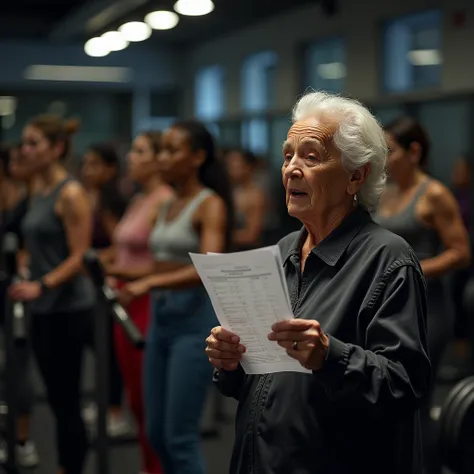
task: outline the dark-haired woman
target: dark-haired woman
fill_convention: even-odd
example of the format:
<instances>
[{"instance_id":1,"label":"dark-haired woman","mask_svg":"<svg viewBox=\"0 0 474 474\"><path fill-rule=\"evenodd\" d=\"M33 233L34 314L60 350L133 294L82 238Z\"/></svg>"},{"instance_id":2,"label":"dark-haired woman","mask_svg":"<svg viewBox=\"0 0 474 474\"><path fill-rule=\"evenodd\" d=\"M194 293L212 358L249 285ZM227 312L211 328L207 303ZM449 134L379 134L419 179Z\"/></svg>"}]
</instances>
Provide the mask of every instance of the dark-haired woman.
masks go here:
<instances>
[{"instance_id":1,"label":"dark-haired woman","mask_svg":"<svg viewBox=\"0 0 474 474\"><path fill-rule=\"evenodd\" d=\"M23 131L22 154L34 171L36 184L22 227L25 245L30 259L30 280L14 284L10 289L10 295L16 299L30 302L30 310L32 318L32 343L39 369L46 387L48 400L56 421L56 440L58 452L58 474L78 474L82 472L88 444L80 407L80 389L82 358L95 300L93 287L82 271L83 254L89 248L92 226L92 214L88 198L82 185L69 176L64 166L64 160L68 156L71 136L77 128L77 123L63 120L54 116L40 116L30 121Z\"/></svg>"},{"instance_id":2,"label":"dark-haired woman","mask_svg":"<svg viewBox=\"0 0 474 474\"><path fill-rule=\"evenodd\" d=\"M448 188L425 173L429 150L429 141L426 132L415 120L405 117L397 120L386 127L386 135L389 148L388 168L392 184L383 197L376 220L379 224L400 235L411 245L420 261L428 285L428 319L427 324L429 353L432 366L432 372L435 376L447 345L453 334L453 314L444 278L454 270L467 266L470 261L470 247L467 233L463 224L458 204ZM438 468L434 435L435 429L431 422L430 411L432 398L430 395L423 412L425 459L428 472L435 472Z\"/></svg>"},{"instance_id":3,"label":"dark-haired woman","mask_svg":"<svg viewBox=\"0 0 474 474\"><path fill-rule=\"evenodd\" d=\"M262 236L265 225L266 210L267 210L265 193L258 185L255 181L255 175L258 164L258 159L254 154L248 151L234 149L227 152L225 156L225 160L229 177L233 186L233 195L236 213L235 220L235 230L233 236L233 241L234 251L246 250L260 246L262 243Z\"/></svg>"},{"instance_id":4,"label":"dark-haired woman","mask_svg":"<svg viewBox=\"0 0 474 474\"><path fill-rule=\"evenodd\" d=\"M231 190L222 164L216 159L213 138L202 124L192 121L183 121L172 126L163 136L163 149L159 159L162 178L175 188L176 196L161 207L149 242L155 258L155 269L153 273L127 285L120 298L126 302L153 289L152 298L152 319L145 356L145 405L148 436L161 461L165 474L204 474L205 470L201 452L199 423L206 393L212 377L204 351L206 334L217 321L209 299L189 256L189 252L225 252L229 247L232 222Z\"/></svg>"},{"instance_id":5,"label":"dark-haired woman","mask_svg":"<svg viewBox=\"0 0 474 474\"><path fill-rule=\"evenodd\" d=\"M24 262L23 241L21 227L22 221L28 209L30 183L29 174L22 162L19 145L0 147L0 240L7 234L13 234L17 237L20 250L17 258L20 273L24 272ZM33 406L34 390L32 377L31 358L31 348L29 342L25 345L16 348L16 356L17 410L18 415L17 426L17 439L16 458L19 465L28 468L35 467L39 462L39 458L35 443L30 438L30 419ZM0 290L0 320L2 340L2 345L5 344L4 325L5 292L6 288L2 286ZM6 447L3 442L0 446L0 463L4 463L7 458Z\"/></svg>"},{"instance_id":6,"label":"dark-haired woman","mask_svg":"<svg viewBox=\"0 0 474 474\"><path fill-rule=\"evenodd\" d=\"M158 159L162 144L161 133L156 131L148 131L137 136L128 155L128 176L132 181L140 186L141 190L132 200L124 216L115 230L114 237L115 259L106 268L108 274L117 278L117 287L121 288L127 281L132 280L136 274L143 275L143 268L154 269L154 259L149 247L149 237L160 205L174 196L171 187L163 182L159 170ZM127 338L122 328L117 324L115 328L115 344L127 394L129 406L137 424L142 461L142 474L162 474L160 463L146 436L143 388L144 351L134 347ZM143 335L147 335L150 321L150 296L148 292L132 300L126 308L128 313Z\"/></svg>"},{"instance_id":7,"label":"dark-haired woman","mask_svg":"<svg viewBox=\"0 0 474 474\"><path fill-rule=\"evenodd\" d=\"M108 143L100 143L90 145L83 158L81 169L82 180L87 190L93 211L93 221L92 248L98 251L101 258L105 263L114 257L114 249L112 245L112 236L119 221L125 212L126 202L119 189L120 163L118 154L114 146ZM109 405L107 425L108 435L112 438L127 436L131 431L131 427L122 407L123 385L115 348L113 335L113 321L110 320L111 339L109 359ZM91 404L83 412L83 416L88 423L95 423L97 412L95 405Z\"/></svg>"}]
</instances>

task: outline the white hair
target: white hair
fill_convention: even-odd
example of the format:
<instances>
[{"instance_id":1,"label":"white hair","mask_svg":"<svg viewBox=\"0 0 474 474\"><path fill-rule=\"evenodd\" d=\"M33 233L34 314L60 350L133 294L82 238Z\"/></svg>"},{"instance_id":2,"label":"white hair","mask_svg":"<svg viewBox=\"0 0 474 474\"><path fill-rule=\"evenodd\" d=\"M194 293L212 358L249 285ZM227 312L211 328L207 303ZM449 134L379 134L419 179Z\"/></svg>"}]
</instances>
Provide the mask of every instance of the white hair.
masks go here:
<instances>
[{"instance_id":1,"label":"white hair","mask_svg":"<svg viewBox=\"0 0 474 474\"><path fill-rule=\"evenodd\" d=\"M337 128L334 134L333 141L336 147L340 152L343 165L347 171L352 172L370 162L370 171L364 184L357 194L358 203L371 212L376 212L381 195L385 188L386 178L386 163L388 151L384 133L380 124L374 116L357 100L346 98L326 92L309 92L298 100L293 110L293 122L314 118L318 120L327 120L336 121Z\"/></svg>"}]
</instances>

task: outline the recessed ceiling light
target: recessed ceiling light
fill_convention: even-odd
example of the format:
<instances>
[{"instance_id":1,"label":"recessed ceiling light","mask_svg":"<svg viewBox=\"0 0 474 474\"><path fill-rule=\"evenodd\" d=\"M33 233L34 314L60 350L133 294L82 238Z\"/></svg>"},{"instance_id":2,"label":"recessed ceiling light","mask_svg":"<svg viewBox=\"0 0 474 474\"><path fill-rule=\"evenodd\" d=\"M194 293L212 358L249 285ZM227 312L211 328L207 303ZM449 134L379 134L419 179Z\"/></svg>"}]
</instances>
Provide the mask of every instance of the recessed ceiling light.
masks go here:
<instances>
[{"instance_id":1,"label":"recessed ceiling light","mask_svg":"<svg viewBox=\"0 0 474 474\"><path fill-rule=\"evenodd\" d=\"M199 16L206 15L210 13L214 10L214 3L210 0L179 0L175 3L174 8L176 12L182 15L191 16Z\"/></svg>"},{"instance_id":2,"label":"recessed ceiling light","mask_svg":"<svg viewBox=\"0 0 474 474\"><path fill-rule=\"evenodd\" d=\"M84 49L87 55L94 57L102 57L107 56L110 52L103 38L99 37L96 37L89 40L85 43Z\"/></svg>"},{"instance_id":3,"label":"recessed ceiling light","mask_svg":"<svg viewBox=\"0 0 474 474\"><path fill-rule=\"evenodd\" d=\"M119 27L118 31L122 34L125 39L130 42L138 42L146 40L150 37L152 32L150 27L144 22L132 21L134 22L129 22Z\"/></svg>"},{"instance_id":4,"label":"recessed ceiling light","mask_svg":"<svg viewBox=\"0 0 474 474\"><path fill-rule=\"evenodd\" d=\"M101 37L105 43L106 47L111 51L119 51L125 49L129 44L129 43L120 32L116 31L111 31L104 33Z\"/></svg>"},{"instance_id":5,"label":"recessed ceiling light","mask_svg":"<svg viewBox=\"0 0 474 474\"><path fill-rule=\"evenodd\" d=\"M153 29L158 30L168 30L173 28L177 25L179 21L179 17L176 13L169 11L157 11L149 13L145 18L145 22Z\"/></svg>"}]
</instances>

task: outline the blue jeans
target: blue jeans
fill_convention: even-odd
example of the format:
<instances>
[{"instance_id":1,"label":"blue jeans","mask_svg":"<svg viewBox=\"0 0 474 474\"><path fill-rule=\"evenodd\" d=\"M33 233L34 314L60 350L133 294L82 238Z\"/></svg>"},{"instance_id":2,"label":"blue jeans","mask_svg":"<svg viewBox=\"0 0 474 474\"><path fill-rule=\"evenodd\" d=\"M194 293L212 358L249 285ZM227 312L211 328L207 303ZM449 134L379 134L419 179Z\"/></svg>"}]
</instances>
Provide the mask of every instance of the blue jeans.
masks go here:
<instances>
[{"instance_id":1,"label":"blue jeans","mask_svg":"<svg viewBox=\"0 0 474 474\"><path fill-rule=\"evenodd\" d=\"M205 469L200 443L200 420L207 391L212 379L212 368L204 351L206 345L205 340L211 329L218 323L208 296L202 286L188 290L166 290L152 295L152 319L146 347L144 383L146 426L147 435L162 464L165 474L205 474Z\"/></svg>"}]
</instances>

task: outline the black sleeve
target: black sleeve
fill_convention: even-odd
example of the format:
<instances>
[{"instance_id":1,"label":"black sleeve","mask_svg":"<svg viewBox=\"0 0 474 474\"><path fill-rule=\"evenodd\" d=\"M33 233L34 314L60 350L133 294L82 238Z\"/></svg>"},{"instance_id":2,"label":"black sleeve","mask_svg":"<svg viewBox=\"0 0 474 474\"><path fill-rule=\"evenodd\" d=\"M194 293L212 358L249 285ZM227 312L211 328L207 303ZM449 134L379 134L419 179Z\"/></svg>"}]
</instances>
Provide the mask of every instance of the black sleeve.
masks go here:
<instances>
[{"instance_id":1,"label":"black sleeve","mask_svg":"<svg viewBox=\"0 0 474 474\"><path fill-rule=\"evenodd\" d=\"M240 364L235 371L214 370L213 381L214 383L222 395L236 399L238 402L240 393L245 377L245 373Z\"/></svg>"},{"instance_id":2,"label":"black sleeve","mask_svg":"<svg viewBox=\"0 0 474 474\"><path fill-rule=\"evenodd\" d=\"M420 270L414 266L406 265L395 268L386 273L358 316L359 320L367 320L363 347L345 343L331 336L326 362L321 370L312 374L322 383L329 398L352 404L361 405L375 415L385 413L389 410L403 410L417 408L427 392L431 376L431 368L428 356L426 328L427 307L425 282Z\"/></svg>"}]
</instances>

